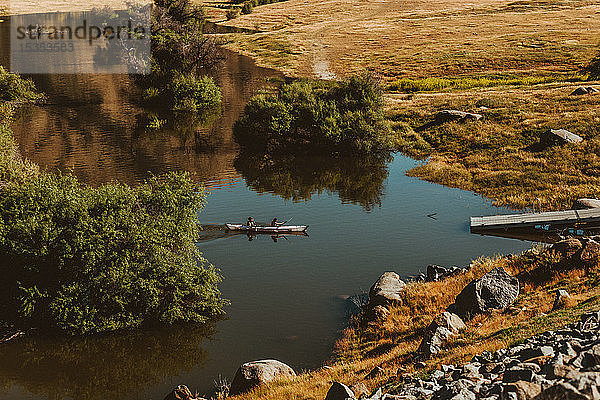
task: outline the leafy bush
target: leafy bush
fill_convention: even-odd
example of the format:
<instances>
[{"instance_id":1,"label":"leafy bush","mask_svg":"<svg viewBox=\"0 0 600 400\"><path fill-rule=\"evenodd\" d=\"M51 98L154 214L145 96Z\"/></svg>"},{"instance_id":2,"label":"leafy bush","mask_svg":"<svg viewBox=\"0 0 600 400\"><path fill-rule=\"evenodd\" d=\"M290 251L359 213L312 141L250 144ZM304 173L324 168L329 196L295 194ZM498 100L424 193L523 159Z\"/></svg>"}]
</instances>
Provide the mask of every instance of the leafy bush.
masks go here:
<instances>
[{"instance_id":1,"label":"leafy bush","mask_svg":"<svg viewBox=\"0 0 600 400\"><path fill-rule=\"evenodd\" d=\"M36 91L33 81L21 78L19 75L8 72L4 67L0 66L0 100L8 101L29 102L38 100L44 97Z\"/></svg>"},{"instance_id":2,"label":"leafy bush","mask_svg":"<svg viewBox=\"0 0 600 400\"><path fill-rule=\"evenodd\" d=\"M205 196L186 174L170 173L161 178L155 177L134 188L116 183L94 188L80 184L74 177L52 174L43 174L20 185L10 185L2 189L0 201L0 271L3 278L0 284L0 316L21 329L35 327L55 329L72 334L85 334L139 326L146 323L202 322L221 313L224 303L217 288L220 277L217 270L201 257L195 243L199 230L197 214L204 204Z\"/></svg>"},{"instance_id":3,"label":"leafy bush","mask_svg":"<svg viewBox=\"0 0 600 400\"><path fill-rule=\"evenodd\" d=\"M6 124L0 123L0 186L15 182L19 183L38 175L38 166L25 159L21 158L17 145L10 129Z\"/></svg>"},{"instance_id":4,"label":"leafy bush","mask_svg":"<svg viewBox=\"0 0 600 400\"><path fill-rule=\"evenodd\" d=\"M172 81L171 88L173 103L172 109L178 111L192 111L194 112L221 104L221 93L220 89L214 82L212 78L205 76L198 78L190 74L179 74Z\"/></svg>"},{"instance_id":5,"label":"leafy bush","mask_svg":"<svg viewBox=\"0 0 600 400\"><path fill-rule=\"evenodd\" d=\"M237 140L244 146L276 147L281 146L301 146L330 151L359 151L366 152L391 149L397 145L397 140L385 119L383 108L384 104L382 88L370 74L364 73L340 82L329 82L302 80L282 85L275 94L263 94L253 97L246 106L243 114L234 127Z\"/></svg>"}]
</instances>

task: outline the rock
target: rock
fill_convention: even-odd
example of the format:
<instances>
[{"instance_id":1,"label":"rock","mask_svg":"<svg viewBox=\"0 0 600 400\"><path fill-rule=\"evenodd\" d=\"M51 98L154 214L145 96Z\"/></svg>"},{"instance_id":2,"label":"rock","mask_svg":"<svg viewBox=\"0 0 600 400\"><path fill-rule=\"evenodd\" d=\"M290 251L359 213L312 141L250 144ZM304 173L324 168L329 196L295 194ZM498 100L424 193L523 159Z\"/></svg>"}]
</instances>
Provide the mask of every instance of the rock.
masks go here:
<instances>
[{"instance_id":1,"label":"rock","mask_svg":"<svg viewBox=\"0 0 600 400\"><path fill-rule=\"evenodd\" d=\"M530 382L522 381L518 381L505 386L505 391L516 393L517 400L529 400L540 394L542 390L542 386L539 384Z\"/></svg>"},{"instance_id":2,"label":"rock","mask_svg":"<svg viewBox=\"0 0 600 400\"><path fill-rule=\"evenodd\" d=\"M570 94L573 95L581 95L594 94L599 92L599 90L591 86L586 86L588 87L583 86L579 86Z\"/></svg>"},{"instance_id":3,"label":"rock","mask_svg":"<svg viewBox=\"0 0 600 400\"><path fill-rule=\"evenodd\" d=\"M170 393L163 400L205 400L198 397L191 392L187 386L183 385L179 385Z\"/></svg>"},{"instance_id":4,"label":"rock","mask_svg":"<svg viewBox=\"0 0 600 400\"><path fill-rule=\"evenodd\" d=\"M385 372L383 368L379 366L375 366L365 377L367 379L372 379L384 373Z\"/></svg>"},{"instance_id":5,"label":"rock","mask_svg":"<svg viewBox=\"0 0 600 400\"><path fill-rule=\"evenodd\" d=\"M421 343L418 349L418 352L426 357L439 353L445 341L466 327L461 318L457 315L446 311L435 318L433 322L428 327Z\"/></svg>"},{"instance_id":6,"label":"rock","mask_svg":"<svg viewBox=\"0 0 600 400\"><path fill-rule=\"evenodd\" d=\"M368 322L382 322L386 320L387 320L388 316L389 316L390 312L386 307L381 305L377 305L377 306L368 309L365 315Z\"/></svg>"},{"instance_id":7,"label":"rock","mask_svg":"<svg viewBox=\"0 0 600 400\"><path fill-rule=\"evenodd\" d=\"M559 254L564 258L571 258L583 248L581 241L575 238L567 238L556 243L550 248Z\"/></svg>"},{"instance_id":8,"label":"rock","mask_svg":"<svg viewBox=\"0 0 600 400\"><path fill-rule=\"evenodd\" d=\"M483 115L454 110L442 110L435 115L434 120L437 124L447 123L446 122L458 121L462 122L467 121L476 121L481 119Z\"/></svg>"},{"instance_id":9,"label":"rock","mask_svg":"<svg viewBox=\"0 0 600 400\"><path fill-rule=\"evenodd\" d=\"M574 209L587 209L600 208L600 199L582 198L575 200L572 207Z\"/></svg>"},{"instance_id":10,"label":"rock","mask_svg":"<svg viewBox=\"0 0 600 400\"><path fill-rule=\"evenodd\" d=\"M255 387L260 385L280 378L297 376L291 367L277 360L259 360L242 364L238 369L231 384L229 395L231 396L246 392Z\"/></svg>"},{"instance_id":11,"label":"rock","mask_svg":"<svg viewBox=\"0 0 600 400\"><path fill-rule=\"evenodd\" d=\"M489 272L479 279L473 281L466 286L457 297L455 301L455 306L459 315L468 317L478 313L486 312L491 309L503 309L507 307L515 301L519 293L519 282L517 278L510 276L503 268L499 267Z\"/></svg>"},{"instance_id":12,"label":"rock","mask_svg":"<svg viewBox=\"0 0 600 400\"><path fill-rule=\"evenodd\" d=\"M579 256L581 260L584 264L592 266L597 264L600 260L600 243L593 240L587 240L583 247Z\"/></svg>"},{"instance_id":13,"label":"rock","mask_svg":"<svg viewBox=\"0 0 600 400\"><path fill-rule=\"evenodd\" d=\"M510 369L505 371L504 370L503 378L503 382L508 383L512 383L520 381L532 382L534 374L533 370L527 369Z\"/></svg>"},{"instance_id":14,"label":"rock","mask_svg":"<svg viewBox=\"0 0 600 400\"><path fill-rule=\"evenodd\" d=\"M587 395L594 399L600 399L600 372L579 372L574 374L569 382L582 393Z\"/></svg>"},{"instance_id":15,"label":"rock","mask_svg":"<svg viewBox=\"0 0 600 400\"><path fill-rule=\"evenodd\" d=\"M544 145L556 145L572 143L579 143L583 141L583 138L571 132L564 129L549 129L541 134L540 139L540 143Z\"/></svg>"},{"instance_id":16,"label":"rock","mask_svg":"<svg viewBox=\"0 0 600 400\"><path fill-rule=\"evenodd\" d=\"M554 301L552 311L557 310L565 307L567 303L567 299L571 297L570 296L569 294L566 290L560 289L556 291L555 299Z\"/></svg>"},{"instance_id":17,"label":"rock","mask_svg":"<svg viewBox=\"0 0 600 400\"><path fill-rule=\"evenodd\" d=\"M339 400L354 399L356 398L354 394L350 388L342 383L337 382L333 382L332 386L330 388L327 393L325 400Z\"/></svg>"},{"instance_id":18,"label":"rock","mask_svg":"<svg viewBox=\"0 0 600 400\"><path fill-rule=\"evenodd\" d=\"M389 272L384 272L371 288L369 292L369 309L379 305L386 306L397 303L401 300L401 293L405 285L405 284L396 273L388 271Z\"/></svg>"},{"instance_id":19,"label":"rock","mask_svg":"<svg viewBox=\"0 0 600 400\"><path fill-rule=\"evenodd\" d=\"M582 393L576 388L572 385L568 383L563 382L559 382L543 390L539 395L534 398L534 400L591 400L589 397Z\"/></svg>"},{"instance_id":20,"label":"rock","mask_svg":"<svg viewBox=\"0 0 600 400\"><path fill-rule=\"evenodd\" d=\"M464 270L457 267L452 267L448 268L441 266L432 264L427 266L427 272L425 280L427 282L436 282L441 280L458 274Z\"/></svg>"},{"instance_id":21,"label":"rock","mask_svg":"<svg viewBox=\"0 0 600 400\"><path fill-rule=\"evenodd\" d=\"M358 398L363 397L368 397L370 393L369 390L364 383L360 382L357 383L349 387L350 391L354 393L354 396Z\"/></svg>"}]
</instances>

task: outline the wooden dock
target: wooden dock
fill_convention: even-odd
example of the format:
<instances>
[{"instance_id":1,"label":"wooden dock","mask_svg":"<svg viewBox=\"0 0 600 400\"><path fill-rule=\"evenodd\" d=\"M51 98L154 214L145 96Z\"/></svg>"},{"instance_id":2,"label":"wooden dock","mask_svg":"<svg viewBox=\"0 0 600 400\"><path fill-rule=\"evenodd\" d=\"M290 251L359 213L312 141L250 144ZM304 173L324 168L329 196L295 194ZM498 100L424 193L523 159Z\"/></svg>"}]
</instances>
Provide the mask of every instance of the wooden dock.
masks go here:
<instances>
[{"instance_id":1,"label":"wooden dock","mask_svg":"<svg viewBox=\"0 0 600 400\"><path fill-rule=\"evenodd\" d=\"M531 213L488 216L481 216L471 217L470 222L470 228L472 233L484 233L491 230L507 230L528 228L548 230L556 230L568 228L576 228L587 229L600 228L600 208L593 208L589 209Z\"/></svg>"}]
</instances>

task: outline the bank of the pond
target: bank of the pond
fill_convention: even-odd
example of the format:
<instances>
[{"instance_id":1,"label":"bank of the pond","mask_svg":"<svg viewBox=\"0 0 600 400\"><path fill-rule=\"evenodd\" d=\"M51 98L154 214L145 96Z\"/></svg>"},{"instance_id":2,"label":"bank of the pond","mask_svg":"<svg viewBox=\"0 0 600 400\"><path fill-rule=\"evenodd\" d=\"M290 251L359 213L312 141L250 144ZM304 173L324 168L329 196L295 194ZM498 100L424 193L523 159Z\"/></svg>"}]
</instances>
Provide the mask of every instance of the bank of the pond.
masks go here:
<instances>
[{"instance_id":1,"label":"bank of the pond","mask_svg":"<svg viewBox=\"0 0 600 400\"><path fill-rule=\"evenodd\" d=\"M272 382L267 382L234 399L326 399L374 394L370 399L418 398L425 399L462 395L466 398L498 398L520 390L518 386L529 389L517 398L528 399L558 384L567 376L548 374L547 379L528 379L522 370L533 370L521 362L535 362L537 353L545 357L541 363L543 372L548 365L561 367L569 362L570 379L582 379L585 374L576 371L582 367L575 358L584 359L586 350L597 343L597 337L588 335L592 344L557 360L553 356L565 352L554 338L568 331L547 332L577 321L585 314L597 311L600 307L597 279L600 245L590 238L582 241L570 239L549 248L532 249L521 254L474 260L466 270L453 272L445 277L443 268L432 268L427 277L430 281L404 284L395 274L385 273L372 287L362 313L353 319L336 344L335 355L325 367L290 378L283 376ZM517 360L504 358L504 348L514 346L535 335L540 335L538 339L509 353ZM589 387L578 385L582 399L594 398ZM482 367L498 349L497 360L488 370ZM566 338L574 343L583 331ZM474 307L474 314L463 314L468 307ZM545 342L535 347L542 337ZM600 323L596 317L590 324ZM345 389L335 382L346 384Z\"/></svg>"}]
</instances>

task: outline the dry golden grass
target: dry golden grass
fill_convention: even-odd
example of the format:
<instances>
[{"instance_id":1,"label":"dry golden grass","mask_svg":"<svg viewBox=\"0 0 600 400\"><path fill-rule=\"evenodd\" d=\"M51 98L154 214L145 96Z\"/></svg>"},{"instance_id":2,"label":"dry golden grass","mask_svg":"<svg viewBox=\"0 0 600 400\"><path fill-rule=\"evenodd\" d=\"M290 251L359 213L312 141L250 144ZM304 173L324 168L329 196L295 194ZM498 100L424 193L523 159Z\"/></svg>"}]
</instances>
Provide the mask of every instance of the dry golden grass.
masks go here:
<instances>
[{"instance_id":1,"label":"dry golden grass","mask_svg":"<svg viewBox=\"0 0 600 400\"><path fill-rule=\"evenodd\" d=\"M482 258L473 262L468 272L439 282L427 283L412 283L405 290L401 304L392 309L388 319L380 324L365 326L357 319L347 328L336 345L336 356L328 366L315 371L303 373L294 379L276 382L234 399L268 399L315 400L323 398L333 381L341 381L349 385L362 381L371 389L383 386L391 392L398 385L399 375L410 373L425 374L443 364L462 363L485 350L492 351L509 346L538 333L558 327L577 319L581 314L600 307L599 268L568 265L552 252L532 250L519 256L488 258ZM516 302L509 309L480 315L467 322L467 329L452 339L440 354L426 362L426 367L420 370L415 367L415 352L420 342L422 332L437 314L446 309L467 283L498 266L519 277L521 292ZM569 307L556 311L551 310L555 289L567 289L572 296ZM372 379L365 379L365 375L376 366L382 366L384 374Z\"/></svg>"},{"instance_id":2,"label":"dry golden grass","mask_svg":"<svg viewBox=\"0 0 600 400\"><path fill-rule=\"evenodd\" d=\"M440 94L389 95L389 116L402 140L401 150L412 157L428 159L422 164L408 173L432 182L474 191L494 200L496 204L521 208L530 206L539 198L545 210L569 208L576 197L600 197L600 96L569 96L577 85L564 83L522 88L502 88L473 90ZM483 114L482 121L465 123L450 123L416 132L412 130L432 120L434 114L443 109L455 109ZM556 129L563 128L581 136L586 140L580 144L542 148L538 146L540 134L550 128Z\"/></svg>"},{"instance_id":3,"label":"dry golden grass","mask_svg":"<svg viewBox=\"0 0 600 400\"><path fill-rule=\"evenodd\" d=\"M293 53L283 69L292 76L321 77L334 74L340 77L362 69L371 69L389 78L404 76L413 77L442 76L503 72L532 73L572 70L590 60L597 49L597 37L589 32L595 32L600 21L600 4L582 0L499 0L483 0L475 3L458 0L425 1L407 0L400 2L393 0L370 1L360 0L288 0L283 2L256 7L252 13L230 21L224 21L223 3L205 2L209 6L214 6L209 13L222 24L260 30L257 35L234 35L230 47L253 56L263 65L282 68L276 54L258 53L269 42L288 42ZM258 38L262 41L262 47L252 43Z\"/></svg>"}]
</instances>

